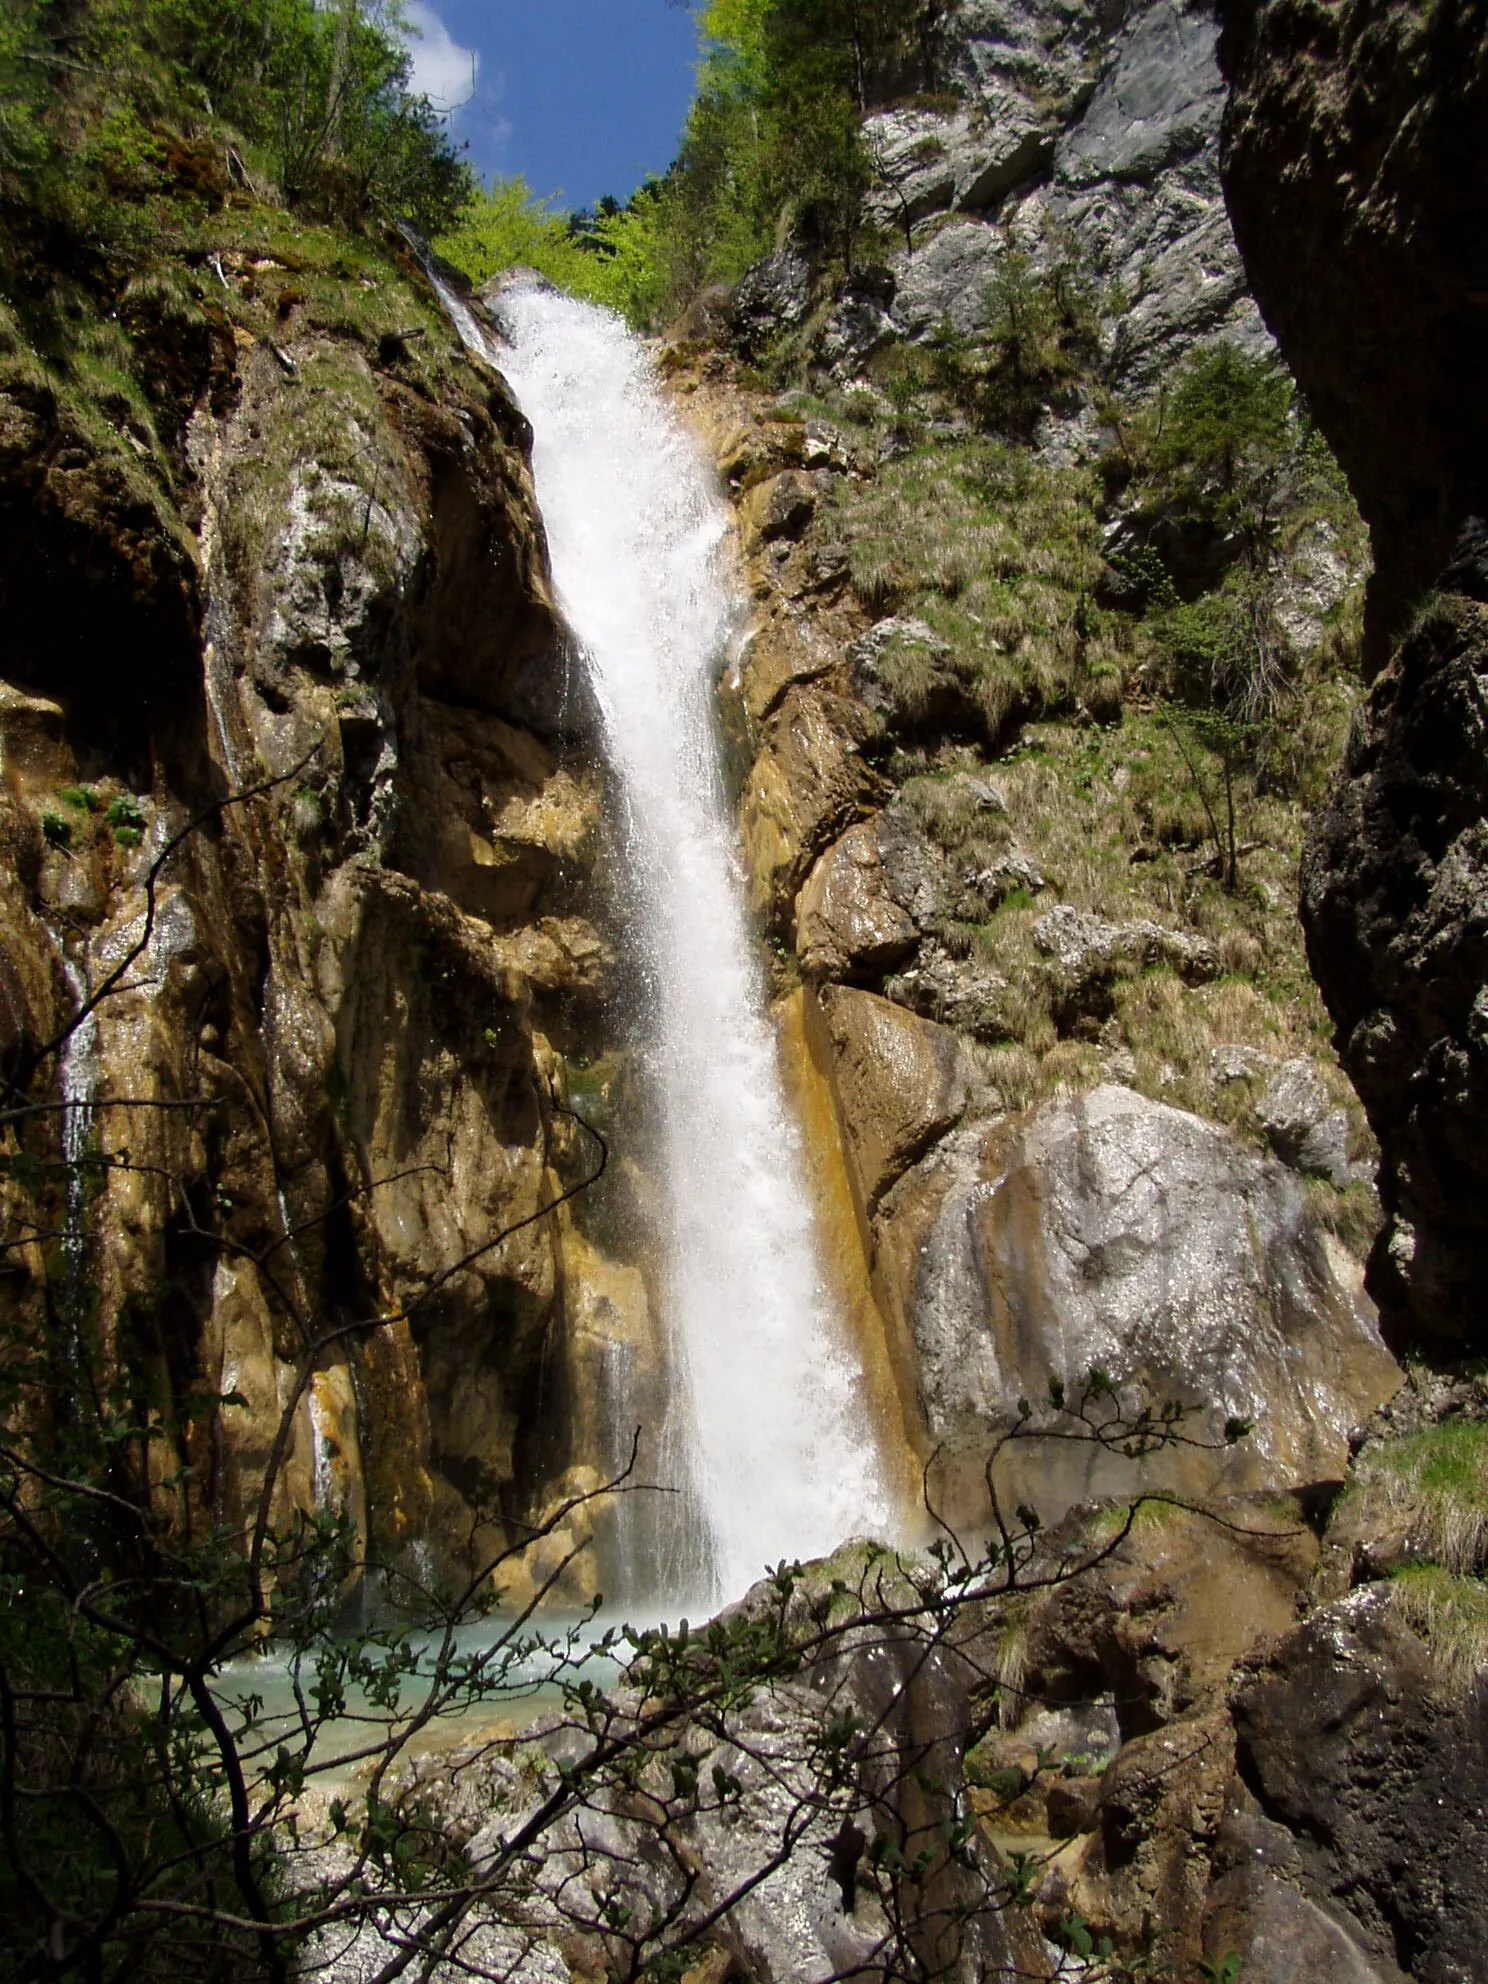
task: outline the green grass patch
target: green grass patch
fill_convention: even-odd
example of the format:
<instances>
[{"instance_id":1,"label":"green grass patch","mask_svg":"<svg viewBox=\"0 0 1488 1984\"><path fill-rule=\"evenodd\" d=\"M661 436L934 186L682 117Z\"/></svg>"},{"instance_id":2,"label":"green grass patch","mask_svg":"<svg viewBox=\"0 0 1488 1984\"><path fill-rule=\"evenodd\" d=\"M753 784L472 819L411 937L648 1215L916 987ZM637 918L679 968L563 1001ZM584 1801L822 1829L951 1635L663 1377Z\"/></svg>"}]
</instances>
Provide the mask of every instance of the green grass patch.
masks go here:
<instances>
[{"instance_id":1,"label":"green grass patch","mask_svg":"<svg viewBox=\"0 0 1488 1984\"><path fill-rule=\"evenodd\" d=\"M1391 1579L1391 1594L1400 1613L1425 1640L1438 1666L1460 1682L1471 1683L1488 1665L1488 1588L1481 1580L1455 1575L1441 1566L1403 1566Z\"/></svg>"},{"instance_id":2,"label":"green grass patch","mask_svg":"<svg viewBox=\"0 0 1488 1984\"><path fill-rule=\"evenodd\" d=\"M1355 1471L1355 1491L1372 1495L1391 1508L1408 1512L1414 1549L1450 1573L1464 1577L1488 1569L1488 1423L1452 1419L1425 1431L1372 1447L1361 1455Z\"/></svg>"}]
</instances>

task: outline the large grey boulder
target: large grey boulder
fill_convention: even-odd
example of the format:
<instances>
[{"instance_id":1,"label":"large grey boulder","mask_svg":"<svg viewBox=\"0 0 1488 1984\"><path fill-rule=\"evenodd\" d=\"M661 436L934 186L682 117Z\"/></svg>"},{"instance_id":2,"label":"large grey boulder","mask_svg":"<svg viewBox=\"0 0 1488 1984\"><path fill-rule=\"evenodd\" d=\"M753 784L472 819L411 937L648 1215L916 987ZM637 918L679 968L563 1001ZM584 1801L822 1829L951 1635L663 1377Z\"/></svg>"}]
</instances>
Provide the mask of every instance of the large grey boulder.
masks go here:
<instances>
[{"instance_id":1,"label":"large grey boulder","mask_svg":"<svg viewBox=\"0 0 1488 1984\"><path fill-rule=\"evenodd\" d=\"M1029 1911L1009 1907L1000 1856L978 1827L950 1854L944 1842L968 1807L961 1763L976 1729L972 1695L986 1670L953 1629L936 1645L923 1632L890 1624L849 1628L793 1679L763 1679L735 1706L708 1706L653 1737L628 1784L599 1783L534 1845L524 1864L523 1919L591 1960L575 1973L593 1976L608 1953L613 1971L629 1956L625 1926L672 1920L695 1929L694 1979L743 1976L799 1984L819 1978L895 1974L904 1950L935 1951L937 1975L1051 1980L1055 1970ZM574 1720L538 1734L525 1750L526 1781L488 1751L467 1768L456 1798L486 1821L468 1836L467 1853L482 1873L566 1767L581 1763L594 1741ZM818 1605L835 1571L860 1579L869 1603L913 1603L915 1588L892 1572L867 1574L861 1547L849 1546L817 1569L807 1590ZM887 1848L902 1866L926 1855L920 1878L899 1882L892 1914L880 1899L873 1869ZM723 1616L768 1619L779 1610L778 1592L766 1581ZM840 1774L829 1771L834 1728L855 1731ZM624 1694L620 1715L640 1704Z\"/></svg>"},{"instance_id":2,"label":"large grey boulder","mask_svg":"<svg viewBox=\"0 0 1488 1984\"><path fill-rule=\"evenodd\" d=\"M1326 1178L1340 1190L1349 1180L1347 1113L1333 1106L1314 1064L1306 1059L1291 1059L1282 1064L1271 1077L1256 1104L1256 1117L1276 1155L1299 1172Z\"/></svg>"},{"instance_id":3,"label":"large grey boulder","mask_svg":"<svg viewBox=\"0 0 1488 1984\"><path fill-rule=\"evenodd\" d=\"M1401 1382L1367 1305L1341 1283L1309 1218L1295 1177L1213 1125L1117 1085L1104 1085L1083 1098L1052 1100L1010 1125L959 1128L883 1195L876 1225L878 1269L913 1341L925 1432L944 1451L949 1494L971 1497L993 1435L1017 1421L1020 1399L1040 1405L1056 1378L1072 1392L1098 1367L1127 1402L1175 1400L1205 1409L1211 1438L1231 1419L1253 1427L1248 1437L1218 1452L1182 1449L1146 1462L1139 1478L1129 1462L1082 1446L1026 1447L1028 1493L1047 1512L1094 1492L1126 1492L1138 1478L1195 1490L1312 1490L1344 1479L1351 1433Z\"/></svg>"},{"instance_id":4,"label":"large grey boulder","mask_svg":"<svg viewBox=\"0 0 1488 1984\"><path fill-rule=\"evenodd\" d=\"M728 320L734 340L746 352L762 351L775 337L800 325L811 308L811 280L809 262L799 250L790 246L755 263L737 283L728 308Z\"/></svg>"}]
</instances>

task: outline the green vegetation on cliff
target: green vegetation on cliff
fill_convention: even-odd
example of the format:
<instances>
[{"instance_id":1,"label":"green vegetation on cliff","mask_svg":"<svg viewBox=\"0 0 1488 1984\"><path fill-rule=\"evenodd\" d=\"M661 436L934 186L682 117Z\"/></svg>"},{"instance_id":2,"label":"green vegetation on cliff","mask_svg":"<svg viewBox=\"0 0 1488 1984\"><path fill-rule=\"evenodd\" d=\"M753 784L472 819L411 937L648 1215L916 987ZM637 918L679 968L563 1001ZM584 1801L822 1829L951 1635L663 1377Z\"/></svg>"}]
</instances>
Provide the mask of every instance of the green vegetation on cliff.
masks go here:
<instances>
[{"instance_id":1,"label":"green vegetation on cliff","mask_svg":"<svg viewBox=\"0 0 1488 1984\"><path fill-rule=\"evenodd\" d=\"M88 0L69 6L24 0L0 30L0 198L12 218L28 209L39 225L116 252L148 240L158 201L187 182L210 198L224 169L240 185L272 183L287 205L357 224L379 215L409 219L429 229L448 223L469 192L468 174L427 102L409 92L410 59L395 7L321 6L301 0Z\"/></svg>"},{"instance_id":2,"label":"green vegetation on cliff","mask_svg":"<svg viewBox=\"0 0 1488 1984\"><path fill-rule=\"evenodd\" d=\"M521 180L499 181L471 203L440 248L477 282L519 264L534 267L564 289L619 309L638 325L657 329L709 283L732 282L790 232L799 236L829 265L849 267L864 244L861 210L874 168L860 128L863 112L891 95L924 88L930 74L926 36L941 9L936 0L710 0L696 10L702 51L696 92L676 160L665 176L642 187L626 206L571 222L534 198Z\"/></svg>"}]
</instances>

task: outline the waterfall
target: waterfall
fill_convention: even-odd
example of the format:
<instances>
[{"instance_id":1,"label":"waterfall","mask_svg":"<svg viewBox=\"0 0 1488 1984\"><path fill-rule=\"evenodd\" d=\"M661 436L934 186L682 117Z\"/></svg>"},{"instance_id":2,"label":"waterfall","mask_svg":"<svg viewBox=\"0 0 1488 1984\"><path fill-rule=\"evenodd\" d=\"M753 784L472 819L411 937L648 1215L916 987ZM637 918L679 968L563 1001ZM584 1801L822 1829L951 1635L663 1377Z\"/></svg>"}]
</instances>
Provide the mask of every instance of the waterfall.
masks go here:
<instances>
[{"instance_id":1,"label":"waterfall","mask_svg":"<svg viewBox=\"0 0 1488 1984\"><path fill-rule=\"evenodd\" d=\"M852 1534L884 1533L891 1513L859 1368L821 1278L798 1135L785 1106L758 961L750 939L715 733L713 687L737 616L724 514L694 445L667 408L644 348L615 316L529 284L503 295L500 363L535 431L534 473L561 605L586 654L620 791L625 843L623 888L645 962L644 1006L660 1112L670 1245L664 1280L674 1399L661 1438L661 1473L680 1486L690 1518L684 1560L660 1568L665 1595L715 1601L736 1596L779 1558L823 1554Z\"/></svg>"}]
</instances>

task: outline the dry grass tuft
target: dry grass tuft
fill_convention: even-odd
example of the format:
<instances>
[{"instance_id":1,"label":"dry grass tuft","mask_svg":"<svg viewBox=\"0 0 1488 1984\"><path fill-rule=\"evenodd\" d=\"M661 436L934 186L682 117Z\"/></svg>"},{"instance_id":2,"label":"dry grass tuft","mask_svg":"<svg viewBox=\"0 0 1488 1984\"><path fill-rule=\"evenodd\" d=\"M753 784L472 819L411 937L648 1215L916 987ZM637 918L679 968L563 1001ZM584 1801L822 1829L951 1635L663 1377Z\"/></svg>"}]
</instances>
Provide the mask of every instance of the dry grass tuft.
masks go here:
<instances>
[{"instance_id":1,"label":"dry grass tuft","mask_svg":"<svg viewBox=\"0 0 1488 1984\"><path fill-rule=\"evenodd\" d=\"M1391 1581L1391 1592L1399 1612L1425 1640L1438 1667L1459 1684L1470 1685L1488 1668L1488 1588L1479 1580L1455 1575L1437 1565L1401 1568Z\"/></svg>"}]
</instances>

